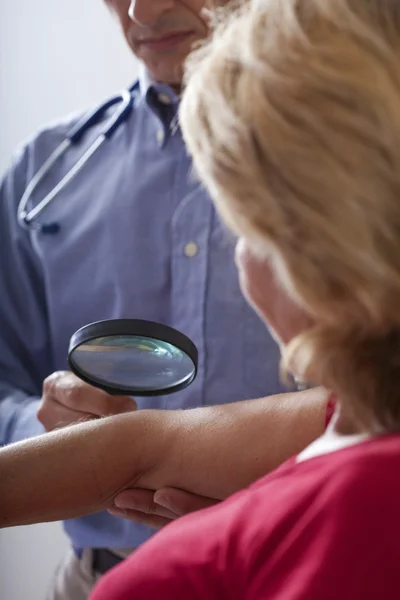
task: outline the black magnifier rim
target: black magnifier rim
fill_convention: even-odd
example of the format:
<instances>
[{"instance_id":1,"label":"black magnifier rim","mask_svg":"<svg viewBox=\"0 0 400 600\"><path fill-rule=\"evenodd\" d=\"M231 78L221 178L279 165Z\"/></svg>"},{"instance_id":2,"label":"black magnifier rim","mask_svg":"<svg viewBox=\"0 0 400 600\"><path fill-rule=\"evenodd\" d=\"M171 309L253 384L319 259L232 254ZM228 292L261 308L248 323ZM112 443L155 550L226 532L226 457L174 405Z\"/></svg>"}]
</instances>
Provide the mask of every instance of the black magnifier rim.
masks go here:
<instances>
[{"instance_id":1,"label":"black magnifier rim","mask_svg":"<svg viewBox=\"0 0 400 600\"><path fill-rule=\"evenodd\" d=\"M74 333L70 341L68 353L68 363L72 372L85 382L99 388L112 395L147 396L156 396L167 395L182 390L192 383L197 374L198 366L198 351L194 343L184 334L173 328L159 322L136 319L111 319L92 323L84 326ZM142 336L168 343L176 347L187 355L193 363L194 369L192 376L184 381L161 390L142 390L138 388L125 388L104 384L80 371L73 360L73 353L81 345L100 337L120 336Z\"/></svg>"}]
</instances>

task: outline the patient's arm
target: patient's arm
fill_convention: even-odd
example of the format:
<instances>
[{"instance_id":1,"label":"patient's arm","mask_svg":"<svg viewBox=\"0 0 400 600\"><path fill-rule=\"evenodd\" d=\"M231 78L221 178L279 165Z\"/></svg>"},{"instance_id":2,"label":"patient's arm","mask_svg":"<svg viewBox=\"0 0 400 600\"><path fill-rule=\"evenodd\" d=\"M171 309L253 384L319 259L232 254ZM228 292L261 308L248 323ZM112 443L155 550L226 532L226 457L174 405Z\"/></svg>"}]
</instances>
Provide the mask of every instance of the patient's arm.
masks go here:
<instances>
[{"instance_id":1,"label":"patient's arm","mask_svg":"<svg viewBox=\"0 0 400 600\"><path fill-rule=\"evenodd\" d=\"M302 449L323 432L327 392L321 388L231 404L181 411L145 410L79 424L0 449L0 527L69 518L91 513L111 506L114 497L125 488L138 487L156 490L165 486L181 488L200 495L221 499L250 483Z\"/></svg>"}]
</instances>

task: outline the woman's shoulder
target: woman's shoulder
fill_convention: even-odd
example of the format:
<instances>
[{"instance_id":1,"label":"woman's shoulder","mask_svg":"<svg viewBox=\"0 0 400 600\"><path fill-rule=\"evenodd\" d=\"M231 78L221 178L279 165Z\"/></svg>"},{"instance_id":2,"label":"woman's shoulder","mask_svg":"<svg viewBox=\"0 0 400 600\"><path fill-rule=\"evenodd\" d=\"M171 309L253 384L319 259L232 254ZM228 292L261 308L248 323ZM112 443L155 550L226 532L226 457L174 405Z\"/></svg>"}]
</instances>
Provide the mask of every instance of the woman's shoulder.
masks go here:
<instances>
[{"instance_id":1,"label":"woman's shoulder","mask_svg":"<svg viewBox=\"0 0 400 600\"><path fill-rule=\"evenodd\" d=\"M321 483L326 487L328 496L334 497L338 494L348 493L352 497L360 494L362 489L377 485L377 493L384 493L387 485L393 491L397 490L400 494L400 478L396 476L399 467L400 457L400 434L388 434L365 439L357 443L336 449L298 463L298 475L310 473L321 479Z\"/></svg>"}]
</instances>

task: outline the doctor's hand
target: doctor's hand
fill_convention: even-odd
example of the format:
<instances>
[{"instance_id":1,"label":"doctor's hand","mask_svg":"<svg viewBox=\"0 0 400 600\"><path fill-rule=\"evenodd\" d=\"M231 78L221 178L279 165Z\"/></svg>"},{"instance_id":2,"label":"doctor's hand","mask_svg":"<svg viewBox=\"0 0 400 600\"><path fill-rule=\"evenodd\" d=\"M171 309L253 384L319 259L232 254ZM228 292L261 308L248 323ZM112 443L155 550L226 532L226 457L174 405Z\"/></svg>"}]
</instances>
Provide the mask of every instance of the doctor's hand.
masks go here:
<instances>
[{"instance_id":1,"label":"doctor's hand","mask_svg":"<svg viewBox=\"0 0 400 600\"><path fill-rule=\"evenodd\" d=\"M134 411L137 407L136 403L130 396L112 396L103 391L84 382L72 373L67 371L59 371L52 374L44 380L41 402L37 414L38 419L44 426L47 432L79 422Z\"/></svg>"},{"instance_id":2,"label":"doctor's hand","mask_svg":"<svg viewBox=\"0 0 400 600\"><path fill-rule=\"evenodd\" d=\"M114 506L107 511L114 516L121 517L158 529L166 525L172 521L186 514L212 506L220 502L214 499L193 494L180 489L166 487L156 491L141 489L127 489L120 493L114 500Z\"/></svg>"}]
</instances>

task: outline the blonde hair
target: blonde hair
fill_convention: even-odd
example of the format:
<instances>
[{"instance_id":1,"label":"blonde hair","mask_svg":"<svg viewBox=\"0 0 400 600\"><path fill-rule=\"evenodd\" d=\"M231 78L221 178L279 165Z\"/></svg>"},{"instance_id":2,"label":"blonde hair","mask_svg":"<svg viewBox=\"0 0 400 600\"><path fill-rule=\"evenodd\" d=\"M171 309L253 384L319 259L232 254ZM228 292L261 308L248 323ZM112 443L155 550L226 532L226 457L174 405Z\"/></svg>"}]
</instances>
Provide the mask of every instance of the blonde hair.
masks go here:
<instances>
[{"instance_id":1,"label":"blonde hair","mask_svg":"<svg viewBox=\"0 0 400 600\"><path fill-rule=\"evenodd\" d=\"M293 341L286 350L283 363L296 374L334 390L362 428L375 431L400 430L400 3L395 0L250 0L223 18L211 40L192 56L188 64L188 84L181 107L181 126L197 172L206 184L224 221L237 233L247 238L258 251L266 254L274 247L294 298L315 318L316 326Z\"/></svg>"}]
</instances>

